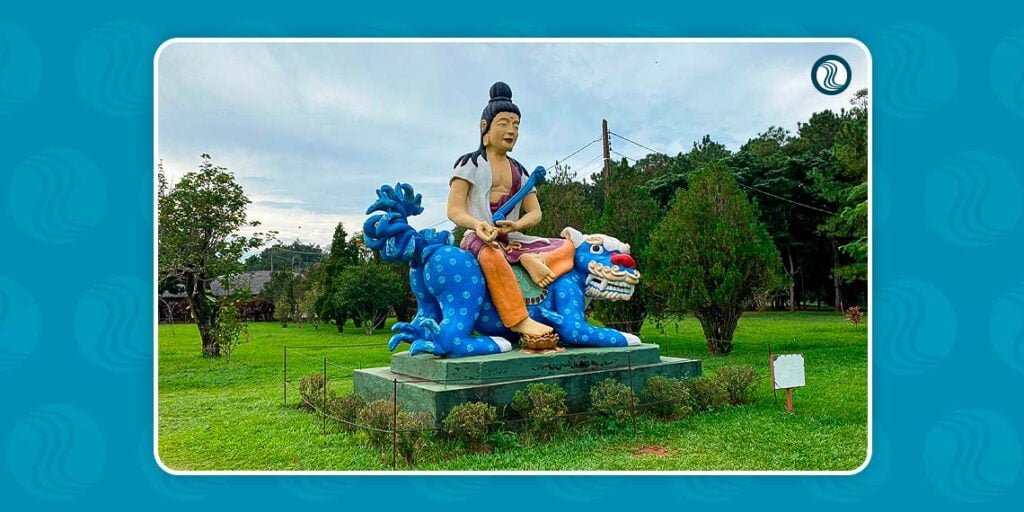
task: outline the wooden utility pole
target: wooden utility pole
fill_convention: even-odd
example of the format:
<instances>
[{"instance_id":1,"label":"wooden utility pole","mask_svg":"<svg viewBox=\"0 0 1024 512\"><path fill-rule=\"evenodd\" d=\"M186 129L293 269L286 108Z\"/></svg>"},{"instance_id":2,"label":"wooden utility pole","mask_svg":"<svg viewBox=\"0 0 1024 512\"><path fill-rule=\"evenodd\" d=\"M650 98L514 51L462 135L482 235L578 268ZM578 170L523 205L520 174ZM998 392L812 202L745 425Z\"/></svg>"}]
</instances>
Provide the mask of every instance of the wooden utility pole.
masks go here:
<instances>
[{"instance_id":1,"label":"wooden utility pole","mask_svg":"<svg viewBox=\"0 0 1024 512\"><path fill-rule=\"evenodd\" d=\"M608 123L606 119L602 119L602 132L603 154L603 160L604 164L603 169L603 174L606 196L609 189L611 165L610 160L610 145Z\"/></svg>"}]
</instances>

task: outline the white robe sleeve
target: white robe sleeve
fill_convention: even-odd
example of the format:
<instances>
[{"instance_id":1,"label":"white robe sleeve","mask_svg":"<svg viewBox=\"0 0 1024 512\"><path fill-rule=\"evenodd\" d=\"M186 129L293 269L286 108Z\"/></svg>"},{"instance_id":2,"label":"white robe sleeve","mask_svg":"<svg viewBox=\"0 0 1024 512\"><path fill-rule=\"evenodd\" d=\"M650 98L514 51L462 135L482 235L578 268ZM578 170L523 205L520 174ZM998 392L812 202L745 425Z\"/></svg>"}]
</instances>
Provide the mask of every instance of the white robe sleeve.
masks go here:
<instances>
[{"instance_id":1,"label":"white robe sleeve","mask_svg":"<svg viewBox=\"0 0 1024 512\"><path fill-rule=\"evenodd\" d=\"M483 165L479 166L473 164L471 160L463 165L455 168L450 182L456 178L466 180L471 185L467 198L467 212L477 220L490 222L491 217L489 207L489 193L491 186L491 173L490 168ZM484 165L484 160L479 162Z\"/></svg>"},{"instance_id":2,"label":"white robe sleeve","mask_svg":"<svg viewBox=\"0 0 1024 512\"><path fill-rule=\"evenodd\" d=\"M451 183L454 179L458 178L468 181L471 185L475 185L475 181L477 176L476 170L477 170L476 166L472 165L472 162L468 161L464 164L455 168L454 168L452 177L449 183Z\"/></svg>"}]
</instances>

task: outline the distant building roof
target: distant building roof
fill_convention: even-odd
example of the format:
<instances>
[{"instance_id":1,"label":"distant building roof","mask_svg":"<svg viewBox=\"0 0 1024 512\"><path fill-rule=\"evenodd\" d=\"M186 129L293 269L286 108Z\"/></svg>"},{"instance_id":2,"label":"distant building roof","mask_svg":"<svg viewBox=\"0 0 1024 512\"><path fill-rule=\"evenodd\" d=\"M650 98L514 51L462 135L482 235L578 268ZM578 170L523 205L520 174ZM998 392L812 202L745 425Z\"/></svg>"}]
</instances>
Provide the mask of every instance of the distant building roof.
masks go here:
<instances>
[{"instance_id":1,"label":"distant building roof","mask_svg":"<svg viewBox=\"0 0 1024 512\"><path fill-rule=\"evenodd\" d=\"M252 295L259 294L263 288L270 280L271 272L267 270L262 270L258 271L246 271L234 275L229 278L229 285L234 291L248 289ZM228 291L222 285L222 281L219 277L211 285L211 290L215 296L221 296L228 295ZM185 298L186 294L182 291L177 293L165 292L160 295L161 298Z\"/></svg>"}]
</instances>

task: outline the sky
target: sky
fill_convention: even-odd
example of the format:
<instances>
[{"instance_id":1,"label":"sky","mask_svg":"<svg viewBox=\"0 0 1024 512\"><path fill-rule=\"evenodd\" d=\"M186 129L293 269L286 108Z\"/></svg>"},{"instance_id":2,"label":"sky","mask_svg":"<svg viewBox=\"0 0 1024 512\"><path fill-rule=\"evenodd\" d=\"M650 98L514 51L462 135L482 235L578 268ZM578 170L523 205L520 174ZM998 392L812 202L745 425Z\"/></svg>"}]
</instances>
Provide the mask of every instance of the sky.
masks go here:
<instances>
[{"instance_id":1,"label":"sky","mask_svg":"<svg viewBox=\"0 0 1024 512\"><path fill-rule=\"evenodd\" d=\"M328 248L336 223L343 221L349 234L359 230L379 185L408 182L423 196L424 213L410 222L415 227L453 228L444 211L454 159L478 147L480 114L487 101L490 84L500 80L509 84L522 114L520 137L512 155L530 170L539 165L548 167L601 135L601 119L607 119L611 131L649 147L672 155L686 151L705 134L733 150L773 125L793 131L815 111L844 109L855 91L870 85L869 59L861 48L851 43L744 43L648 42L644 43L436 42L182 42L167 45L158 56L157 154L171 183L199 166L201 153L210 153L215 164L231 170L251 200L247 216L261 222L260 230L274 230L285 244L296 239ZM836 53L850 63L853 79L846 92L832 96L819 93L811 83L810 70L818 57ZM565 162L583 178L600 169L601 145L595 143ZM638 160L650 151L613 137L612 150Z\"/></svg>"}]
</instances>

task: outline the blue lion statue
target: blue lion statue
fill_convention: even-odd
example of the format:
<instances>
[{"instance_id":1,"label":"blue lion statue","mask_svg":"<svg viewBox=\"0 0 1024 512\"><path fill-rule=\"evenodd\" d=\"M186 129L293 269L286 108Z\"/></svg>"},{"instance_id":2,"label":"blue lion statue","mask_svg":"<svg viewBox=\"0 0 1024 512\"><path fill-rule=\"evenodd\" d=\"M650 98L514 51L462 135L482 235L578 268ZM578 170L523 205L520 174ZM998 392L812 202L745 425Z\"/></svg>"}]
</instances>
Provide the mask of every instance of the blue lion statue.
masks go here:
<instances>
[{"instance_id":1,"label":"blue lion statue","mask_svg":"<svg viewBox=\"0 0 1024 512\"><path fill-rule=\"evenodd\" d=\"M387 262L407 262L410 266L410 285L419 306L413 321L396 323L392 330L398 332L390 339L389 349L393 351L402 343L410 343L410 354L427 353L442 357L478 356L510 351L516 335L502 324L487 290L479 263L472 254L453 245L454 239L450 232L431 229L416 230L408 224L408 218L422 213L421 196L415 193L411 185L399 183L394 187L385 185L377 191L378 198L365 213L383 212L370 216L363 225L365 243ZM618 254L629 255L629 246L612 237L604 235L584 235L572 228L566 228L561 234L575 245L573 268L553 281L527 308L531 318L554 328L562 345L585 347L617 347L641 344L638 336L609 328L590 325L583 316L588 299L629 300L641 276L637 270L612 263Z\"/></svg>"}]
</instances>

